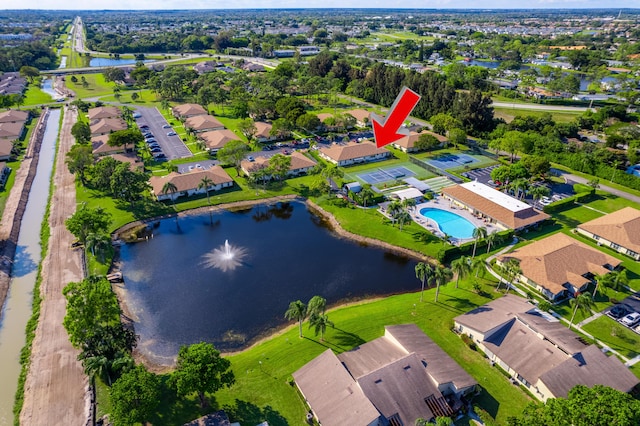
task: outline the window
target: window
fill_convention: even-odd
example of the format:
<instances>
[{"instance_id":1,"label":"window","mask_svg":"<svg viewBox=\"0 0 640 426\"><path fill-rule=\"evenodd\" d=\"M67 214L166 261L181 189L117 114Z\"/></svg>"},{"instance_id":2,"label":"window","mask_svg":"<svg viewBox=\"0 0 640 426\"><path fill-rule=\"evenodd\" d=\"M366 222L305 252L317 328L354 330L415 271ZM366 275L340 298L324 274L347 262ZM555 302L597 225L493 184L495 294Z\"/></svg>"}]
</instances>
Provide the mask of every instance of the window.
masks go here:
<instances>
[{"instance_id":1,"label":"window","mask_svg":"<svg viewBox=\"0 0 640 426\"><path fill-rule=\"evenodd\" d=\"M611 248L616 249L614 250L618 250L620 247L619 245L615 243L611 243Z\"/></svg>"},{"instance_id":2,"label":"window","mask_svg":"<svg viewBox=\"0 0 640 426\"><path fill-rule=\"evenodd\" d=\"M594 240L598 241L600 238L599 236L594 234L593 237Z\"/></svg>"},{"instance_id":3,"label":"window","mask_svg":"<svg viewBox=\"0 0 640 426\"><path fill-rule=\"evenodd\" d=\"M636 257L638 254L635 252L629 249L627 249L627 253L629 256Z\"/></svg>"}]
</instances>

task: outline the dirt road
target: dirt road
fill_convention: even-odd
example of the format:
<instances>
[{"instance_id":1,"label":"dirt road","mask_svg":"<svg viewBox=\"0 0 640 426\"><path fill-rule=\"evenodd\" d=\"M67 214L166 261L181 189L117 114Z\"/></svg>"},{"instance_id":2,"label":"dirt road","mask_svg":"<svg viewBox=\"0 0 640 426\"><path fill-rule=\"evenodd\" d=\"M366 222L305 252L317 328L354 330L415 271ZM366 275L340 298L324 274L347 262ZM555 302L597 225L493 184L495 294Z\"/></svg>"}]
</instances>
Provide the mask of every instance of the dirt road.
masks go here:
<instances>
[{"instance_id":1,"label":"dirt road","mask_svg":"<svg viewBox=\"0 0 640 426\"><path fill-rule=\"evenodd\" d=\"M83 280L80 252L70 249L73 237L65 228L64 221L75 212L76 204L74 178L69 172L64 162L66 154L74 142L70 132L71 127L76 120L77 112L66 108L60 135L54 180L55 187L51 205L49 223L51 230L47 255L42 264L42 281L40 290L43 298L38 326L32 348L31 364L25 385L24 405L20 417L20 424L32 426L45 425L85 425L89 416L90 398L87 378L83 371L81 363L77 359L78 351L72 347L62 323L65 314L66 302L61 290L70 282Z\"/></svg>"}]
</instances>

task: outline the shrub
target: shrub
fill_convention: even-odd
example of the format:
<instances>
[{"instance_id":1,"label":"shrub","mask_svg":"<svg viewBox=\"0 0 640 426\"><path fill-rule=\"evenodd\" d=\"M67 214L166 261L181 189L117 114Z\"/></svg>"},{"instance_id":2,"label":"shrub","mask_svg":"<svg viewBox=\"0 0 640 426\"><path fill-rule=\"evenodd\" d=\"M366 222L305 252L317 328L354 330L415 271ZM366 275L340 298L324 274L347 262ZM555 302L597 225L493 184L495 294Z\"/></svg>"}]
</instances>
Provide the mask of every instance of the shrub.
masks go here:
<instances>
[{"instance_id":1,"label":"shrub","mask_svg":"<svg viewBox=\"0 0 640 426\"><path fill-rule=\"evenodd\" d=\"M470 349L475 351L477 348L476 344L473 342L472 338L465 334L463 334L462 333L461 338L463 341Z\"/></svg>"}]
</instances>

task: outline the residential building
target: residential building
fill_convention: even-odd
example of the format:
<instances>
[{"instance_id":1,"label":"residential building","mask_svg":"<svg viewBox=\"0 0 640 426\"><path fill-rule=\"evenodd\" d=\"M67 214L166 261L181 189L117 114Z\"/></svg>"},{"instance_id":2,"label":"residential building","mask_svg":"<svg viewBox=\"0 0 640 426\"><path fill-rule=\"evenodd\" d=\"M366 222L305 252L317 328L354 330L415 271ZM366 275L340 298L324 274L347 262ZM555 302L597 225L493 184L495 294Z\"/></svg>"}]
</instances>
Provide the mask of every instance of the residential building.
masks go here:
<instances>
[{"instance_id":1,"label":"residential building","mask_svg":"<svg viewBox=\"0 0 640 426\"><path fill-rule=\"evenodd\" d=\"M323 147L318 150L319 155L329 161L340 166L345 166L355 164L382 160L390 156L390 152L383 148L379 148L373 143L368 141L364 141L359 143L355 142L349 142L345 144L334 144L329 147Z\"/></svg>"},{"instance_id":2,"label":"residential building","mask_svg":"<svg viewBox=\"0 0 640 426\"><path fill-rule=\"evenodd\" d=\"M526 203L479 182L473 181L441 189L442 195L453 204L470 210L474 215L485 218L492 223L497 224L507 229L521 230L535 225L549 218L548 214L536 210Z\"/></svg>"},{"instance_id":3,"label":"residential building","mask_svg":"<svg viewBox=\"0 0 640 426\"><path fill-rule=\"evenodd\" d=\"M223 124L219 120L213 116L209 115L198 115L187 118L184 122L185 129L189 129L197 133L210 131L217 130L221 130L225 128Z\"/></svg>"},{"instance_id":4,"label":"residential building","mask_svg":"<svg viewBox=\"0 0 640 426\"><path fill-rule=\"evenodd\" d=\"M477 382L414 324L385 326L384 336L336 356L330 348L292 374L297 386L319 423L324 426L363 425L413 425L419 417L428 421L440 416L451 416L464 406L462 398L475 390Z\"/></svg>"},{"instance_id":5,"label":"residential building","mask_svg":"<svg viewBox=\"0 0 640 426\"><path fill-rule=\"evenodd\" d=\"M625 208L577 226L577 232L590 238L598 242L598 244L607 246L636 260L640 260L640 210L630 207Z\"/></svg>"},{"instance_id":6,"label":"residential building","mask_svg":"<svg viewBox=\"0 0 640 426\"><path fill-rule=\"evenodd\" d=\"M362 109L355 109L346 111L345 110L345 114L349 114L356 119L356 125L360 127L365 127L369 126L371 113L369 111Z\"/></svg>"},{"instance_id":7,"label":"residential building","mask_svg":"<svg viewBox=\"0 0 640 426\"><path fill-rule=\"evenodd\" d=\"M213 154L223 147L229 142L235 140L241 140L233 131L226 129L222 129L220 130L215 130L201 133L197 136L205 143L209 151Z\"/></svg>"},{"instance_id":8,"label":"residential building","mask_svg":"<svg viewBox=\"0 0 640 426\"><path fill-rule=\"evenodd\" d=\"M419 139L422 134L428 134L434 136L441 144L447 142L447 138L441 135L428 131L423 131L419 133L412 131L408 135L392 143L391 145L398 149L402 150L404 152L413 152L420 150L414 146Z\"/></svg>"},{"instance_id":9,"label":"residential building","mask_svg":"<svg viewBox=\"0 0 640 426\"><path fill-rule=\"evenodd\" d=\"M105 134L91 138L92 150L93 156L101 156L110 155L116 153L124 153L124 146L112 146L108 145L109 134Z\"/></svg>"},{"instance_id":10,"label":"residential building","mask_svg":"<svg viewBox=\"0 0 640 426\"><path fill-rule=\"evenodd\" d=\"M0 95L16 95L21 94L25 91L27 84L27 80L20 76L19 72L6 72L0 75Z\"/></svg>"},{"instance_id":11,"label":"residential building","mask_svg":"<svg viewBox=\"0 0 640 426\"><path fill-rule=\"evenodd\" d=\"M272 125L269 123L259 121L254 123L256 130L255 137L257 141L262 143L272 141L277 139L277 137L271 135Z\"/></svg>"},{"instance_id":12,"label":"residential building","mask_svg":"<svg viewBox=\"0 0 640 426\"><path fill-rule=\"evenodd\" d=\"M10 159L12 150L13 148L13 144L12 140L0 138L0 161L7 161Z\"/></svg>"},{"instance_id":13,"label":"residential building","mask_svg":"<svg viewBox=\"0 0 640 426\"><path fill-rule=\"evenodd\" d=\"M9 110L0 113L0 123L24 123L28 121L30 117L30 111L14 110Z\"/></svg>"},{"instance_id":14,"label":"residential building","mask_svg":"<svg viewBox=\"0 0 640 426\"><path fill-rule=\"evenodd\" d=\"M100 119L96 121L90 125L91 136L107 135L116 131L123 130L127 129L127 125L125 121L120 118L108 118L104 119Z\"/></svg>"},{"instance_id":15,"label":"residential building","mask_svg":"<svg viewBox=\"0 0 640 426\"><path fill-rule=\"evenodd\" d=\"M273 53L274 56L278 58L292 57L295 55L296 51L294 50L274 50Z\"/></svg>"},{"instance_id":16,"label":"residential building","mask_svg":"<svg viewBox=\"0 0 640 426\"><path fill-rule=\"evenodd\" d=\"M513 382L522 384L537 398L544 401L550 398L566 398L570 390L577 385L585 385L591 387L597 384L605 385L623 392L630 392L640 381L616 356L607 356L597 346L588 344L581 337L562 325L556 318L539 310L524 299L513 295L507 295L454 318L454 327L458 333L468 335L488 358L511 376Z\"/></svg>"},{"instance_id":17,"label":"residential building","mask_svg":"<svg viewBox=\"0 0 640 426\"><path fill-rule=\"evenodd\" d=\"M218 191L224 188L233 186L233 180L221 166L214 166L206 170L194 169L194 170L183 174L172 172L165 176L151 176L150 181L152 192L156 197L158 201L173 199L183 196L191 196L197 194L206 194L205 188L200 188L199 186L205 177L209 178L213 183L208 189L211 191ZM174 194L161 192L167 182L171 182L176 186L177 190Z\"/></svg>"},{"instance_id":18,"label":"residential building","mask_svg":"<svg viewBox=\"0 0 640 426\"><path fill-rule=\"evenodd\" d=\"M291 163L287 175L289 177L294 177L306 173L317 164L317 162L298 151L295 151L290 154ZM241 168L245 173L246 175L250 175L255 172L269 167L269 163L270 157L258 157L251 161L245 160L241 161Z\"/></svg>"},{"instance_id":19,"label":"residential building","mask_svg":"<svg viewBox=\"0 0 640 426\"><path fill-rule=\"evenodd\" d=\"M563 233L557 233L499 257L496 262L500 265L504 265L511 259L517 259L521 270L519 280L535 289L551 300L556 300L586 291L596 275L603 275L619 267L621 261L581 242Z\"/></svg>"},{"instance_id":20,"label":"residential building","mask_svg":"<svg viewBox=\"0 0 640 426\"><path fill-rule=\"evenodd\" d=\"M316 46L301 46L297 48L301 56L305 56L314 55L320 53L320 49Z\"/></svg>"},{"instance_id":21,"label":"residential building","mask_svg":"<svg viewBox=\"0 0 640 426\"><path fill-rule=\"evenodd\" d=\"M101 119L118 118L122 117L122 111L117 107L111 106L102 107L98 107L89 109L88 113L88 117L91 122L97 121Z\"/></svg>"},{"instance_id":22,"label":"residential building","mask_svg":"<svg viewBox=\"0 0 640 426\"><path fill-rule=\"evenodd\" d=\"M23 134L25 129L24 122L5 122L0 124L0 139L5 139L11 141L19 139Z\"/></svg>"},{"instance_id":23,"label":"residential building","mask_svg":"<svg viewBox=\"0 0 640 426\"><path fill-rule=\"evenodd\" d=\"M8 177L9 176L12 169L11 168L7 166L6 162L0 162L0 188L4 188L4 186Z\"/></svg>"},{"instance_id":24,"label":"residential building","mask_svg":"<svg viewBox=\"0 0 640 426\"><path fill-rule=\"evenodd\" d=\"M200 115L207 115L208 111L200 105L196 104L184 104L180 105L172 107L172 114L177 118L183 120L192 117Z\"/></svg>"},{"instance_id":25,"label":"residential building","mask_svg":"<svg viewBox=\"0 0 640 426\"><path fill-rule=\"evenodd\" d=\"M193 67L196 72L200 75L211 72L215 71L217 67L221 65L215 61L204 61L198 63Z\"/></svg>"}]
</instances>

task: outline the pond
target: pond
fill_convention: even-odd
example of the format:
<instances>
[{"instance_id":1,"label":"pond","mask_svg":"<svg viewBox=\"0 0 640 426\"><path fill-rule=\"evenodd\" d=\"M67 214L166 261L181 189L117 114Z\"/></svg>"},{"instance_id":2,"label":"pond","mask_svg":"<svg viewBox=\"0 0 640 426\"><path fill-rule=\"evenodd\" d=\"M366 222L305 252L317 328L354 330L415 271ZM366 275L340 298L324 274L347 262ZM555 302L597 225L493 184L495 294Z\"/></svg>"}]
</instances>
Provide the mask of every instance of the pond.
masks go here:
<instances>
[{"instance_id":1,"label":"pond","mask_svg":"<svg viewBox=\"0 0 640 426\"><path fill-rule=\"evenodd\" d=\"M255 206L246 210L185 217L160 221L149 241L122 245L120 251L125 293L124 302L135 322L136 333L140 335L139 350L154 363L171 365L180 346L201 341L213 342L217 348L227 351L241 349L287 324L284 315L290 302L301 299L305 303L316 294L325 297L329 305L347 301L418 290L419 282L415 276L415 260L338 237L321 218L310 212L302 202ZM233 254L244 249L244 257L237 268L214 267L216 255L224 256L226 239Z\"/></svg>"},{"instance_id":2,"label":"pond","mask_svg":"<svg viewBox=\"0 0 640 426\"><path fill-rule=\"evenodd\" d=\"M89 67L104 67L120 65L125 65L136 64L137 60L135 59L123 59L101 58L91 58L89 62ZM145 63L150 61L146 60Z\"/></svg>"}]
</instances>

